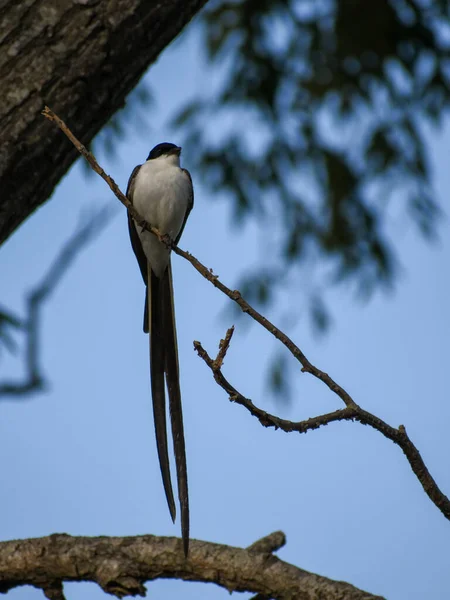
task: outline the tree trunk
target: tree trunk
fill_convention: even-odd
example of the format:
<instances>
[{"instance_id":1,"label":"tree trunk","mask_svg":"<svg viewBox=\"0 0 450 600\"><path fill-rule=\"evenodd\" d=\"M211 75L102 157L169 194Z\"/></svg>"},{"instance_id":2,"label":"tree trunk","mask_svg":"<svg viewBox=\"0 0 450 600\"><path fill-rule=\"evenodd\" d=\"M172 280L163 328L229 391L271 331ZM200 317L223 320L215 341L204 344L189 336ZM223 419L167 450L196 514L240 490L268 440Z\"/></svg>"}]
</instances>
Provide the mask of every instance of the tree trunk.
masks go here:
<instances>
[{"instance_id":1,"label":"tree trunk","mask_svg":"<svg viewBox=\"0 0 450 600\"><path fill-rule=\"evenodd\" d=\"M125 97L134 87L147 68L204 4L206 0L74 0L67 2L53 0L0 0L0 245L26 217L49 197L55 186L78 156L77 151L59 130L39 113L46 104L70 124L76 134L84 143L88 143L115 112L124 105Z\"/></svg>"}]
</instances>

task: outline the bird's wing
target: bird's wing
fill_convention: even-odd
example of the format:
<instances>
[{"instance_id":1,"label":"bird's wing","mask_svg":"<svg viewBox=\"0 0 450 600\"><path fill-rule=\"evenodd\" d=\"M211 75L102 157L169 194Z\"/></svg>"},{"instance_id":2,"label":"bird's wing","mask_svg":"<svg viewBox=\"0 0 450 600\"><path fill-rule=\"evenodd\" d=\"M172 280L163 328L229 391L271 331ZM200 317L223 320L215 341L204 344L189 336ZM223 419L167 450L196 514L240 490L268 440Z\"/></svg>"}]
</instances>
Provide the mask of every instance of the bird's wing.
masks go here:
<instances>
[{"instance_id":1,"label":"bird's wing","mask_svg":"<svg viewBox=\"0 0 450 600\"><path fill-rule=\"evenodd\" d=\"M182 170L187 176L189 180L190 184L190 194L188 202L187 210L186 211L181 229L174 241L175 241L175 244L178 244L185 227L188 217L194 205L194 193L193 188L192 179L188 170L182 168Z\"/></svg>"},{"instance_id":2,"label":"bird's wing","mask_svg":"<svg viewBox=\"0 0 450 600\"><path fill-rule=\"evenodd\" d=\"M128 225L131 244L135 255L138 262L142 277L146 286L147 286L147 259L144 253L140 239L133 220L129 212L128 213ZM127 187L126 196L133 205L133 193L137 175L142 165L138 165L134 169L129 179ZM148 326L146 331L148 333Z\"/></svg>"},{"instance_id":3,"label":"bird's wing","mask_svg":"<svg viewBox=\"0 0 450 600\"><path fill-rule=\"evenodd\" d=\"M164 377L168 345L165 319L166 315L166 302L164 281L166 273L161 280L153 272L149 263L148 266L148 292L148 321L150 325L150 371L155 433L158 455L165 493L172 520L175 521L176 511L171 480L168 452L165 396Z\"/></svg>"}]
</instances>

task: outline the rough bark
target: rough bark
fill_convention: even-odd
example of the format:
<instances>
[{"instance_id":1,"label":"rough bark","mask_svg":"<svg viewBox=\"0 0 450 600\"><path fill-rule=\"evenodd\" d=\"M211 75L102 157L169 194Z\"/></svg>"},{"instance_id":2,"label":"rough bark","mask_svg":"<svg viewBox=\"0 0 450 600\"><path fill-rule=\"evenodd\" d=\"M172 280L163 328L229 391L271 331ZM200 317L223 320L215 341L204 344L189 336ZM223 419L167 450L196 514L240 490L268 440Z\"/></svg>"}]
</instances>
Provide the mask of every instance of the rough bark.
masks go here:
<instances>
[{"instance_id":1,"label":"rough bark","mask_svg":"<svg viewBox=\"0 0 450 600\"><path fill-rule=\"evenodd\" d=\"M249 591L275 599L292 600L381 600L379 596L374 596L343 582L333 581L324 577L310 573L280 560L270 552L284 544L284 534L277 532L245 549L192 540L188 559L184 558L181 540L174 538L162 538L149 535L136 537L118 538L101 537L97 538L73 537L63 534L58 534L43 538L4 542L0 543L0 593L5 593L12 588L27 584L42 588L48 598L63 598L62 581L89 581L97 583L105 592L120 597L127 595L145 595L146 591L143 582L163 578L175 578L190 581L213 582L231 591Z\"/></svg>"},{"instance_id":2,"label":"rough bark","mask_svg":"<svg viewBox=\"0 0 450 600\"><path fill-rule=\"evenodd\" d=\"M148 66L204 4L206 0L74 0L67 2L52 0L0 0L0 245L28 215L50 196L57 183L78 156L76 150L59 131L39 114L46 103L70 122L84 143L89 142L105 123L124 103L126 95L131 91Z\"/></svg>"}]
</instances>

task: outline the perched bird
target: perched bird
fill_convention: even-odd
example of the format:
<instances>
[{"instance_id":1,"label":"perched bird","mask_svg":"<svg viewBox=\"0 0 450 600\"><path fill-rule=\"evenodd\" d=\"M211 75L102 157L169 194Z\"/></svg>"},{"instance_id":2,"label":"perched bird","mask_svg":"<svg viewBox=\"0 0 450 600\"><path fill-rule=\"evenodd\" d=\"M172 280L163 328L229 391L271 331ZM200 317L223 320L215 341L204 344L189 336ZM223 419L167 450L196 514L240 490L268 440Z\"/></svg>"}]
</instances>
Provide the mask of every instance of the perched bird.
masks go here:
<instances>
[{"instance_id":1,"label":"perched bird","mask_svg":"<svg viewBox=\"0 0 450 600\"><path fill-rule=\"evenodd\" d=\"M146 288L144 315L144 333L150 333L150 363L151 385L156 442L164 488L172 520L175 521L176 511L171 481L168 452L166 418L165 381L167 386L181 516L181 527L184 552L187 557L189 544L189 507L186 459L179 375L179 371L170 251L155 235L141 228L128 214L128 223L131 242ZM127 197L144 220L178 243L194 203L192 181L188 171L179 167L181 148L171 143L160 143L152 149L145 163L134 168L128 183Z\"/></svg>"}]
</instances>

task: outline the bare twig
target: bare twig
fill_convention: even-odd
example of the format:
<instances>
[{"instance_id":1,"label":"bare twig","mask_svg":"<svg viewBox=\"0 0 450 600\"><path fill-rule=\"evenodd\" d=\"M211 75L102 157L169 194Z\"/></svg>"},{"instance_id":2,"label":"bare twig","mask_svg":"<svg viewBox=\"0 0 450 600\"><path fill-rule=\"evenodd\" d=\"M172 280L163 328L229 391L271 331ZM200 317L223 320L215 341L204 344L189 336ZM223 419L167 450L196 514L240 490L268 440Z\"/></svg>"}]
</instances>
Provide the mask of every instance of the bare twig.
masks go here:
<instances>
[{"instance_id":1,"label":"bare twig","mask_svg":"<svg viewBox=\"0 0 450 600\"><path fill-rule=\"evenodd\" d=\"M144 582L162 578L174 578L186 580L215 583L229 591L247 591L273 598L289 600L341 600L383 600L344 582L331 580L296 567L266 553L201 541L191 540L189 559L184 558L181 540L148 535L132 537L74 537L63 534L58 534L42 538L0 542L0 594L23 585L32 585L42 588L50 600L62 600L62 581L88 581L96 583L106 592L120 598L127 595L144 596L146 592Z\"/></svg>"},{"instance_id":2,"label":"bare twig","mask_svg":"<svg viewBox=\"0 0 450 600\"><path fill-rule=\"evenodd\" d=\"M170 246L172 245L169 237L160 234L158 230L150 224L145 221L134 208L132 204L128 199L121 191L119 187L115 182L100 166L92 153L88 151L86 147L76 138L64 122L50 108L46 106L42 112L45 117L54 122L55 122L89 164L94 171L105 181L116 196L128 210L132 217L141 228L151 232L155 235L163 242Z\"/></svg>"},{"instance_id":3,"label":"bare twig","mask_svg":"<svg viewBox=\"0 0 450 600\"><path fill-rule=\"evenodd\" d=\"M450 501L441 491L432 477L424 463L418 450L409 438L403 425L395 429L376 416L363 409L351 399L351 403L343 409L338 410L305 420L297 422L286 420L266 412L255 406L251 400L245 397L232 386L224 376L220 368L217 364L217 357L214 361L199 342L195 340L194 347L197 352L211 370L217 384L226 391L230 400L245 407L251 414L257 418L264 427L272 427L288 432L294 431L302 433L319 428L332 422L345 420L358 421L362 424L371 426L392 441L402 449L413 471L419 480L424 490L435 505L439 508L446 518L450 520Z\"/></svg>"},{"instance_id":4,"label":"bare twig","mask_svg":"<svg viewBox=\"0 0 450 600\"><path fill-rule=\"evenodd\" d=\"M297 422L286 420L271 414L255 406L251 400L245 397L229 383L222 373L221 368L216 365L216 361L211 358L200 342L194 340L194 348L211 370L217 384L225 390L228 395L230 400L245 407L253 416L257 418L264 427L273 427L281 430L285 432L294 432L305 433L310 430L316 429L333 421L357 419L357 410L352 406L303 421Z\"/></svg>"},{"instance_id":5,"label":"bare twig","mask_svg":"<svg viewBox=\"0 0 450 600\"><path fill-rule=\"evenodd\" d=\"M216 358L214 362L215 368L221 368L230 344L232 336L234 332L234 325L228 329L224 339L220 340L219 347L219 351Z\"/></svg>"},{"instance_id":6,"label":"bare twig","mask_svg":"<svg viewBox=\"0 0 450 600\"><path fill-rule=\"evenodd\" d=\"M286 544L286 537L283 531L276 531L258 540L246 548L250 552L269 553L273 553L277 551L281 548Z\"/></svg>"},{"instance_id":7,"label":"bare twig","mask_svg":"<svg viewBox=\"0 0 450 600\"><path fill-rule=\"evenodd\" d=\"M326 373L312 364L300 349L290 338L243 299L239 291L230 289L222 283L214 273L189 253L176 246L168 237L163 235L155 228L145 222L122 193L112 178L108 176L98 164L94 157L76 138L64 122L47 107L43 110L43 115L57 124L94 169L107 183L115 195L127 208L132 216L140 226L153 233L176 253L186 259L204 277L239 306L241 310L249 315L283 344L302 366L301 371L311 374L322 382L344 402L346 408L296 423L284 420L259 409L247 398L243 396L226 380L221 372L221 366L231 339L232 331L228 332L215 360L211 359L198 341L194 343L197 351L212 371L216 381L228 394L231 400L241 404L265 426L272 426L287 431L305 432L337 420L356 420L377 430L400 447L403 451L412 469L429 497L446 518L450 520L450 500L439 488L426 467L416 447L411 441L402 425L395 429L374 415L362 409L345 390Z\"/></svg>"},{"instance_id":8,"label":"bare twig","mask_svg":"<svg viewBox=\"0 0 450 600\"><path fill-rule=\"evenodd\" d=\"M107 206L102 208L96 213L84 219L77 228L73 235L68 239L41 282L27 294L27 315L25 319L15 318L16 327L20 327L25 336L25 351L24 355L25 377L23 381L8 381L0 382L0 399L10 399L27 398L31 394L43 389L45 385L42 366L40 362L40 340L41 318L43 305L53 292L83 247L87 244L109 223L115 212L111 207Z\"/></svg>"}]
</instances>

